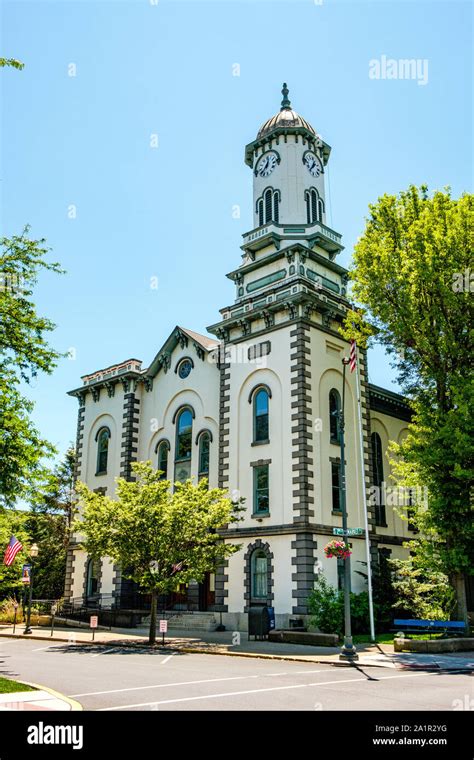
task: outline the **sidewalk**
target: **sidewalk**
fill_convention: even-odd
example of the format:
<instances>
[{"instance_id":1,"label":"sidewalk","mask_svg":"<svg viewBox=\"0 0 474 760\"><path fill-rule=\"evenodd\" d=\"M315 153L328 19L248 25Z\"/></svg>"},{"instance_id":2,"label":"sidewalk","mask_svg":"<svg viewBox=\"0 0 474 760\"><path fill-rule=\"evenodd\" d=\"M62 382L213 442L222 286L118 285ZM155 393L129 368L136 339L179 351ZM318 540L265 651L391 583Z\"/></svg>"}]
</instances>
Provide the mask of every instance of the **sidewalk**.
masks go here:
<instances>
[{"instance_id":1,"label":"sidewalk","mask_svg":"<svg viewBox=\"0 0 474 760\"><path fill-rule=\"evenodd\" d=\"M51 689L34 684L28 683L28 685L37 687L37 691L12 692L0 694L0 711L71 711L82 710L82 706L77 702Z\"/></svg>"},{"instance_id":2,"label":"sidewalk","mask_svg":"<svg viewBox=\"0 0 474 760\"><path fill-rule=\"evenodd\" d=\"M262 658L317 663L346 667L353 664L339 660L339 648L309 646L305 645L249 640L247 633L239 633L240 643L233 631L216 632L174 630L165 635L165 649L190 653ZM461 669L474 670L474 653L466 652L443 654L394 653L392 644L362 644L357 646L359 658L356 663L358 667L364 666L404 669L412 669L417 668L429 670ZM97 630L93 641L90 629L57 626L52 637L50 629L43 627L33 627L33 634L25 637L18 625L14 635L12 626L1 625L0 630L0 651L2 637L25 639L36 639L53 644L63 642L70 645L83 644L94 646L136 647L140 649L147 645L147 630L143 628L133 629L115 628L111 630ZM161 646L162 636L157 634L157 649Z\"/></svg>"}]
</instances>

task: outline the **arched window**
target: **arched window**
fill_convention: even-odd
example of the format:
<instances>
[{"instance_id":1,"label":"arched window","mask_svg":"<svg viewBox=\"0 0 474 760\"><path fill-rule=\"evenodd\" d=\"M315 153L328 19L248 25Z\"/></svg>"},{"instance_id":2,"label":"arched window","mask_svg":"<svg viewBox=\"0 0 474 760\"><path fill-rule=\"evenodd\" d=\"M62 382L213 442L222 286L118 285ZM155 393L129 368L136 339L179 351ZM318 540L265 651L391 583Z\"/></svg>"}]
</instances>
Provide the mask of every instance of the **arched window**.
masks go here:
<instances>
[{"instance_id":1,"label":"arched window","mask_svg":"<svg viewBox=\"0 0 474 760\"><path fill-rule=\"evenodd\" d=\"M86 596L89 600L89 598L97 596L98 592L98 588L100 567L100 561L96 559L90 558L87 563L86 580Z\"/></svg>"},{"instance_id":2,"label":"arched window","mask_svg":"<svg viewBox=\"0 0 474 760\"><path fill-rule=\"evenodd\" d=\"M307 224L313 224L317 222L322 222L324 208L324 204L318 192L315 188L311 188L305 191L305 195L307 219Z\"/></svg>"},{"instance_id":3,"label":"arched window","mask_svg":"<svg viewBox=\"0 0 474 760\"><path fill-rule=\"evenodd\" d=\"M209 432L205 431L199 436L199 450L198 479L209 478L210 447L210 442L211 440Z\"/></svg>"},{"instance_id":4,"label":"arched window","mask_svg":"<svg viewBox=\"0 0 474 760\"><path fill-rule=\"evenodd\" d=\"M279 210L280 194L278 190L274 190L271 188L266 188L263 192L262 196L256 201L256 210L258 217L258 222L259 226L272 222L279 223Z\"/></svg>"},{"instance_id":5,"label":"arched window","mask_svg":"<svg viewBox=\"0 0 474 760\"><path fill-rule=\"evenodd\" d=\"M254 443L261 443L269 441L269 392L264 388L260 388L254 395L254 416L253 439Z\"/></svg>"},{"instance_id":6,"label":"arched window","mask_svg":"<svg viewBox=\"0 0 474 760\"><path fill-rule=\"evenodd\" d=\"M253 599L257 599L266 600L268 593L268 560L264 551L257 549L252 553L251 560L251 595Z\"/></svg>"},{"instance_id":7,"label":"arched window","mask_svg":"<svg viewBox=\"0 0 474 760\"><path fill-rule=\"evenodd\" d=\"M190 477L191 471L192 437L192 424L193 414L189 408L184 408L179 413L176 420L176 437L175 460L175 481L184 482Z\"/></svg>"},{"instance_id":8,"label":"arched window","mask_svg":"<svg viewBox=\"0 0 474 760\"><path fill-rule=\"evenodd\" d=\"M168 473L168 466L169 442L164 440L159 443L157 450L158 470L161 471L160 479L167 479Z\"/></svg>"},{"instance_id":9,"label":"arched window","mask_svg":"<svg viewBox=\"0 0 474 760\"><path fill-rule=\"evenodd\" d=\"M331 389L329 396L329 414L330 436L330 443L340 444L339 423L339 414L341 407L340 395L336 389Z\"/></svg>"},{"instance_id":10,"label":"arched window","mask_svg":"<svg viewBox=\"0 0 474 760\"><path fill-rule=\"evenodd\" d=\"M376 525L381 526L386 526L386 512L384 500L384 496L383 483L384 479L383 462L383 453L381 439L379 433L371 433L372 462L373 478L373 485L377 487L376 498L376 504L375 513Z\"/></svg>"},{"instance_id":11,"label":"arched window","mask_svg":"<svg viewBox=\"0 0 474 760\"><path fill-rule=\"evenodd\" d=\"M110 435L110 430L106 427L102 427L98 432L96 436L97 446L97 454L96 475L106 474L107 470L108 455L108 451Z\"/></svg>"}]
</instances>

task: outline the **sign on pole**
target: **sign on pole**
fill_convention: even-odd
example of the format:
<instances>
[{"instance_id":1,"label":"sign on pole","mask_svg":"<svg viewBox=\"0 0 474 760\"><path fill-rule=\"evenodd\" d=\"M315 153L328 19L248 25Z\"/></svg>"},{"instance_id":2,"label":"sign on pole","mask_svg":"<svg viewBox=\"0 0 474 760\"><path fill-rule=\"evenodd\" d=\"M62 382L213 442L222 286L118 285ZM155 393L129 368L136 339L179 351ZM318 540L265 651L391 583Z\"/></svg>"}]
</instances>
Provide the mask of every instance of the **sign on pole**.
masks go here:
<instances>
[{"instance_id":1,"label":"sign on pole","mask_svg":"<svg viewBox=\"0 0 474 760\"><path fill-rule=\"evenodd\" d=\"M94 640L95 634L95 630L98 626L98 616L94 615L95 616L90 616L90 627L92 630L92 640Z\"/></svg>"},{"instance_id":2,"label":"sign on pole","mask_svg":"<svg viewBox=\"0 0 474 760\"><path fill-rule=\"evenodd\" d=\"M162 645L166 644L165 643L165 633L167 633L168 627L168 621L165 619L160 619L159 624L159 630L161 634L162 632Z\"/></svg>"},{"instance_id":3,"label":"sign on pole","mask_svg":"<svg viewBox=\"0 0 474 760\"><path fill-rule=\"evenodd\" d=\"M25 584L30 584L31 578L31 565L25 563L22 567L22 575L21 582Z\"/></svg>"}]
</instances>

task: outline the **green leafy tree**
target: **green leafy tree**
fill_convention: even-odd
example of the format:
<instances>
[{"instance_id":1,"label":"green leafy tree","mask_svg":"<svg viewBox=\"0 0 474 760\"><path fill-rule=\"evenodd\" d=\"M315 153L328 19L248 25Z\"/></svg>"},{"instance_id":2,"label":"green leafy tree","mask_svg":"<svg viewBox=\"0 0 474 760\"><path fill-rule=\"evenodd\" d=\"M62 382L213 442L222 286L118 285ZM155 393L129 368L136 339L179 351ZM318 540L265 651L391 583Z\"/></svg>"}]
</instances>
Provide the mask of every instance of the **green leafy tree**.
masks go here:
<instances>
[{"instance_id":1,"label":"green leafy tree","mask_svg":"<svg viewBox=\"0 0 474 760\"><path fill-rule=\"evenodd\" d=\"M175 484L175 491L171 493L169 480L160 480L160 472L153 469L149 461L132 464L135 482L117 478L116 500L90 490L85 484L78 482L75 489L84 508L73 528L84 537L83 545L89 555L96 558L107 557L120 564L125 575L137 583L142 591L151 595L151 610L149 644L155 643L157 597L175 590L177 583L187 583L192 580L202 581L206 572L212 571L240 547L236 545L224 543L217 532L228 524L238 520L241 506L232 502L223 489L209 489L205 479L195 485L190 481Z\"/></svg>"},{"instance_id":2,"label":"green leafy tree","mask_svg":"<svg viewBox=\"0 0 474 760\"><path fill-rule=\"evenodd\" d=\"M410 517L420 530L411 547L412 551L431 554L438 570L448 575L457 598L457 616L467 621L467 611L464 574L472 571L470 558L474 555L474 531L472 519L473 447L472 399L473 309L472 303L473 195L464 194L456 201L447 190L429 196L426 187L412 187L396 196L384 195L371 207L365 230L355 247L351 277L357 306L363 309L371 329L390 354L403 389L409 398L414 414L408 437L401 445L393 447L395 469L400 485L428 487L428 507L418 504L410 505ZM348 337L361 335L360 315L355 308L347 317L344 334Z\"/></svg>"},{"instance_id":3,"label":"green leafy tree","mask_svg":"<svg viewBox=\"0 0 474 760\"><path fill-rule=\"evenodd\" d=\"M62 355L48 345L46 335L54 329L54 323L38 314L32 298L39 274L44 271L61 272L58 264L47 262L46 257L48 251L43 240L29 240L27 226L20 236L0 239L0 419L2 435L0 442L0 506L11 506L19 498L27 498L45 473L43 459L53 454L54 448L44 440L29 419L34 404L22 395L20 388L21 382L28 383L40 372L51 373Z\"/></svg>"},{"instance_id":4,"label":"green leafy tree","mask_svg":"<svg viewBox=\"0 0 474 760\"><path fill-rule=\"evenodd\" d=\"M0 67L11 67L20 70L24 68L24 64L17 60L12 58L8 59L1 57L0 58Z\"/></svg>"},{"instance_id":5,"label":"green leafy tree","mask_svg":"<svg viewBox=\"0 0 474 760\"><path fill-rule=\"evenodd\" d=\"M440 572L433 571L431 565L426 566L419 554L404 560L398 559L388 560L394 571L393 585L396 598L394 605L399 614L405 615L410 618L443 620L449 617L456 603L455 594L449 583L447 576Z\"/></svg>"}]
</instances>

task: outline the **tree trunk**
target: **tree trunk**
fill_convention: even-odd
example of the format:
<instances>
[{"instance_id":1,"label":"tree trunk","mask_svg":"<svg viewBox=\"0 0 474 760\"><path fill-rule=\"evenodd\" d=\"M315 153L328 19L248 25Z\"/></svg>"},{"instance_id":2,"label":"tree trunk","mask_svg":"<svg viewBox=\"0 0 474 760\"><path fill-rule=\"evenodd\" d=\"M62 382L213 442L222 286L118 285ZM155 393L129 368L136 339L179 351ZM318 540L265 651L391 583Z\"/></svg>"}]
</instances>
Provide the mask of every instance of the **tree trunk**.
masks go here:
<instances>
[{"instance_id":1,"label":"tree trunk","mask_svg":"<svg viewBox=\"0 0 474 760\"><path fill-rule=\"evenodd\" d=\"M156 639L156 626L157 604L157 593L155 589L151 593L151 614L150 618L149 639L148 643L151 645L155 643Z\"/></svg>"},{"instance_id":2,"label":"tree trunk","mask_svg":"<svg viewBox=\"0 0 474 760\"><path fill-rule=\"evenodd\" d=\"M466 587L464 575L460 574L453 574L451 577L451 582L456 594L456 619L464 621L465 625L468 626L468 615L467 604Z\"/></svg>"}]
</instances>

